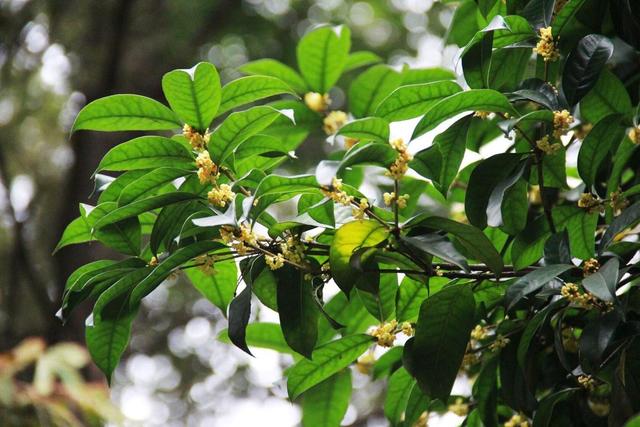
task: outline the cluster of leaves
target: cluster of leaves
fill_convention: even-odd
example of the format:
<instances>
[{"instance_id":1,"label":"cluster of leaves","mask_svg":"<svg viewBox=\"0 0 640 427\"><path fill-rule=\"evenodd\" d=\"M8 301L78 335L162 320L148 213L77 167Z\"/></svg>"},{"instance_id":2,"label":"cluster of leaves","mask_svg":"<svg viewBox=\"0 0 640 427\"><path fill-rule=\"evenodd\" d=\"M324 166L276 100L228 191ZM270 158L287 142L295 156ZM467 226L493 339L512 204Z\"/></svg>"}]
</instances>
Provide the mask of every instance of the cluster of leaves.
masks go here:
<instances>
[{"instance_id":1,"label":"cluster of leaves","mask_svg":"<svg viewBox=\"0 0 640 427\"><path fill-rule=\"evenodd\" d=\"M352 363L389 381L384 411L392 425L413 425L427 412L453 411L467 416L466 425L583 425L619 425L639 411L640 304L637 224L640 220L639 141L637 79L626 75L637 66L639 29L635 6L623 1L464 0L455 11L449 39L461 46L462 77L442 69L393 69L369 52L351 52L348 28L323 26L304 35L297 47L298 70L266 58L241 67L248 76L221 85L215 66L206 63L166 74L162 83L169 106L137 95L117 95L93 101L78 114L73 130L122 131L184 131L172 136L142 136L116 146L103 158L96 172L97 206L81 205L80 215L66 230L58 247L95 240L129 257L117 261L101 260L81 267L68 280L60 312L63 319L83 300L96 300L85 338L94 361L110 377L127 344L131 326L142 299L174 274L184 273L202 294L229 316L229 329L220 337L250 353L249 346L270 348L293 356L296 363L286 372L290 399L302 398L305 425L339 425L350 399ZM286 176L273 173L303 141L324 130L337 148L310 175ZM363 68L346 89L348 114L331 108L330 98L343 75ZM419 118L409 142L390 138L390 123ZM501 138L501 152L462 167L465 152L476 151ZM249 323L257 303L279 312L280 324ZM474 381L472 396L450 396L455 379L464 375ZM411 141L437 128L441 130L428 148L416 152ZM376 361L369 352L375 345L393 347ZM340 291L328 299L323 291L334 282ZM410 336L403 345L394 345L397 333ZM263 105L245 106L275 96L282 98ZM432 214L447 209L453 219ZM572 165L570 152L577 153L577 167ZM104 171L123 172L115 178Z\"/></svg>"}]
</instances>

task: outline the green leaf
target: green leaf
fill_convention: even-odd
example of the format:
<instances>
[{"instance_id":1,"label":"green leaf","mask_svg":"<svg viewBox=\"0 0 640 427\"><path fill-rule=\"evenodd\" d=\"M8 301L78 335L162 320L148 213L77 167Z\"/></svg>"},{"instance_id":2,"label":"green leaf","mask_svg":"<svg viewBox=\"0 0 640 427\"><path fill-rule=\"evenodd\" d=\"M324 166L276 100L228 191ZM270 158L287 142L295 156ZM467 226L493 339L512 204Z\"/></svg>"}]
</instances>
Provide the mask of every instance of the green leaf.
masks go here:
<instances>
[{"instance_id":1,"label":"green leaf","mask_svg":"<svg viewBox=\"0 0 640 427\"><path fill-rule=\"evenodd\" d=\"M396 318L398 322L405 322L403 321L415 322L418 317L420 306L427 297L428 296L427 283L422 283L407 276L405 276L400 284L396 298Z\"/></svg>"},{"instance_id":2,"label":"green leaf","mask_svg":"<svg viewBox=\"0 0 640 427\"><path fill-rule=\"evenodd\" d=\"M473 89L466 91L456 93L434 104L428 111L424 111L425 115L415 128L411 139L414 139L423 134L433 129L445 120L458 114L467 111L478 111L499 112L508 113L517 117L517 113L513 108L506 97L499 92L489 89Z\"/></svg>"},{"instance_id":3,"label":"green leaf","mask_svg":"<svg viewBox=\"0 0 640 427\"><path fill-rule=\"evenodd\" d=\"M97 230L107 226L129 218L135 217L141 214L161 207L188 200L192 200L200 197L193 194L182 192L171 192L135 201L125 206L113 210L103 216L93 224L93 228Z\"/></svg>"},{"instance_id":4,"label":"green leaf","mask_svg":"<svg viewBox=\"0 0 640 427\"><path fill-rule=\"evenodd\" d=\"M208 150L214 163L219 165L224 163L227 158L234 152L234 150L250 137L260 132L276 120L282 113L276 109L266 106L257 106L244 111L236 112L229 115L222 123L211 135Z\"/></svg>"},{"instance_id":5,"label":"green leaf","mask_svg":"<svg viewBox=\"0 0 640 427\"><path fill-rule=\"evenodd\" d=\"M487 226L487 210L493 195L498 188L499 184L508 179L519 165L522 155L511 153L504 153L495 155L482 161L473 171L470 176L465 201L465 212L470 223L482 229Z\"/></svg>"},{"instance_id":6,"label":"green leaf","mask_svg":"<svg viewBox=\"0 0 640 427\"><path fill-rule=\"evenodd\" d=\"M507 304L507 310L511 310L521 299L536 291L559 275L572 268L572 265L558 264L560 265L548 265L537 269L519 278L508 288L505 296L505 300Z\"/></svg>"},{"instance_id":7,"label":"green leaf","mask_svg":"<svg viewBox=\"0 0 640 427\"><path fill-rule=\"evenodd\" d=\"M306 34L299 42L297 48L297 55L298 67L302 75L312 90L321 93L327 93L340 77L347 62L351 43L349 29L343 25L339 27L320 27Z\"/></svg>"},{"instance_id":8,"label":"green leaf","mask_svg":"<svg viewBox=\"0 0 640 427\"><path fill-rule=\"evenodd\" d=\"M98 166L97 171L109 170L112 171L119 171L137 169L153 169L159 167L174 167L179 168L192 169L194 160L193 156L185 146L172 139L158 136L143 136L118 145L110 150L103 158Z\"/></svg>"},{"instance_id":9,"label":"green leaf","mask_svg":"<svg viewBox=\"0 0 640 427\"><path fill-rule=\"evenodd\" d=\"M143 197L154 193L164 185L170 183L179 178L191 173L190 171L168 167L159 167L158 169L154 169L132 182L122 189L117 201L119 206L123 206Z\"/></svg>"},{"instance_id":10,"label":"green leaf","mask_svg":"<svg viewBox=\"0 0 640 427\"><path fill-rule=\"evenodd\" d=\"M382 242L388 238L389 234L389 230L376 221L370 220L357 220L345 224L336 231L334 238L331 244L329 258L332 275L337 285L348 295L353 286L356 282L360 274L351 267L350 260L352 255L355 250L363 247L372 247Z\"/></svg>"},{"instance_id":11,"label":"green leaf","mask_svg":"<svg viewBox=\"0 0 640 427\"><path fill-rule=\"evenodd\" d=\"M384 412L385 416L390 422L392 426L398 425L402 419L409 397L416 383L416 382L406 370L401 367L392 374L389 380L384 406Z\"/></svg>"},{"instance_id":12,"label":"green leaf","mask_svg":"<svg viewBox=\"0 0 640 427\"><path fill-rule=\"evenodd\" d=\"M471 287L467 285L452 285L443 289L426 300L421 307L414 338L405 344L404 356L406 368L416 380L421 389L427 396L446 402L449 396L463 358L469 339L469 335L475 324L474 314L475 304Z\"/></svg>"},{"instance_id":13,"label":"green leaf","mask_svg":"<svg viewBox=\"0 0 640 427\"><path fill-rule=\"evenodd\" d=\"M300 194L320 194L320 188L314 175L285 176L275 175L268 175L259 184L255 192L254 204L251 208L251 216L257 218L270 206L276 202L287 200Z\"/></svg>"},{"instance_id":14,"label":"green leaf","mask_svg":"<svg viewBox=\"0 0 640 427\"><path fill-rule=\"evenodd\" d=\"M381 117L391 122L405 120L417 117L426 113L432 107L440 101L462 90L457 83L450 81L439 81L437 82L415 85L401 86L392 92L380 102L375 112L376 116Z\"/></svg>"},{"instance_id":15,"label":"green leaf","mask_svg":"<svg viewBox=\"0 0 640 427\"><path fill-rule=\"evenodd\" d=\"M336 321L346 326L340 332L345 336L363 332L370 326L377 323L379 321L369 313L363 305L360 298L355 298L347 299L346 294L339 292L327 303L323 307L324 311ZM319 323L318 343L323 344L333 338L336 334L335 330L323 316Z\"/></svg>"},{"instance_id":16,"label":"green leaf","mask_svg":"<svg viewBox=\"0 0 640 427\"><path fill-rule=\"evenodd\" d=\"M447 232L455 236L460 245L471 257L480 261L489 267L494 273L499 275L503 268L503 263L502 258L486 235L480 230L472 225L460 223L446 218L431 216L424 214L413 218L403 225L406 227L414 227L419 226Z\"/></svg>"},{"instance_id":17,"label":"green leaf","mask_svg":"<svg viewBox=\"0 0 640 427\"><path fill-rule=\"evenodd\" d=\"M450 70L442 68L404 68L401 73L402 77L402 86L409 85L429 83L442 80L456 80L456 74Z\"/></svg>"},{"instance_id":18,"label":"green leaf","mask_svg":"<svg viewBox=\"0 0 640 427\"><path fill-rule=\"evenodd\" d=\"M349 55L345 64L343 72L347 72L364 66L372 65L377 63L382 62L382 58L372 52L368 51L357 51L349 54Z\"/></svg>"},{"instance_id":19,"label":"green leaf","mask_svg":"<svg viewBox=\"0 0 640 427\"><path fill-rule=\"evenodd\" d=\"M206 62L201 62L192 68L175 70L163 75L162 84L163 91L171 107L182 120L202 133L208 128L216 114L220 103L221 92L219 75L214 65Z\"/></svg>"},{"instance_id":20,"label":"green leaf","mask_svg":"<svg viewBox=\"0 0 640 427\"><path fill-rule=\"evenodd\" d=\"M331 342L316 349L313 353L312 359L304 359L295 364L289 371L287 385L289 397L293 400L305 391L335 374L348 366L361 355L374 343L374 338L369 335L359 334L345 337Z\"/></svg>"},{"instance_id":21,"label":"green leaf","mask_svg":"<svg viewBox=\"0 0 640 427\"><path fill-rule=\"evenodd\" d=\"M86 220L88 227L92 229L92 236L105 245L119 252L130 255L139 255L141 243L141 230L138 218L129 218L117 223L112 224L100 229L96 229L95 224L101 221L105 217L116 211L118 206L113 202L108 202L100 204L96 207L87 215Z\"/></svg>"},{"instance_id":22,"label":"green leaf","mask_svg":"<svg viewBox=\"0 0 640 427\"><path fill-rule=\"evenodd\" d=\"M602 71L595 85L586 95L580 103L580 112L583 118L590 122L595 124L600 122L604 118L613 114L628 114L632 109L631 101L628 93L624 85L616 75L612 72L605 68Z\"/></svg>"},{"instance_id":23,"label":"green leaf","mask_svg":"<svg viewBox=\"0 0 640 427\"><path fill-rule=\"evenodd\" d=\"M545 242L550 235L549 226L543 214L537 218L526 226L524 230L517 235L511 249L511 257L516 270L522 269L538 261L543 255L543 251Z\"/></svg>"},{"instance_id":24,"label":"green leaf","mask_svg":"<svg viewBox=\"0 0 640 427\"><path fill-rule=\"evenodd\" d=\"M551 23L554 10L555 0L530 0L521 12L522 16L528 20L535 28L548 27Z\"/></svg>"},{"instance_id":25,"label":"green leaf","mask_svg":"<svg viewBox=\"0 0 640 427\"><path fill-rule=\"evenodd\" d=\"M351 371L347 369L333 375L305 392L303 397L302 406L302 425L306 427L338 427L347 411L352 391Z\"/></svg>"},{"instance_id":26,"label":"green leaf","mask_svg":"<svg viewBox=\"0 0 640 427\"><path fill-rule=\"evenodd\" d=\"M568 230L571 251L573 257L579 258L585 260L593 257L594 253L596 228L598 221L598 212L590 213L576 206L558 206L553 211L553 220L560 232L564 229Z\"/></svg>"},{"instance_id":27,"label":"green leaf","mask_svg":"<svg viewBox=\"0 0 640 427\"><path fill-rule=\"evenodd\" d=\"M497 29L494 31L493 44L493 48L496 49L502 48L531 39L536 36L535 32L528 21L523 17L515 15L504 16L504 21L508 28L506 29Z\"/></svg>"},{"instance_id":28,"label":"green leaf","mask_svg":"<svg viewBox=\"0 0 640 427\"><path fill-rule=\"evenodd\" d=\"M614 47L612 42L607 38L601 35L593 34L589 34L581 39L575 48L570 54L567 59L563 73L562 82L562 91L566 99L570 106L577 104L595 85L606 63L613 54Z\"/></svg>"},{"instance_id":29,"label":"green leaf","mask_svg":"<svg viewBox=\"0 0 640 427\"><path fill-rule=\"evenodd\" d=\"M194 258L216 250L226 248L226 246L216 241L204 241L196 242L177 250L159 263L150 274L137 284L131 293L129 305L133 307L165 280L175 269Z\"/></svg>"},{"instance_id":30,"label":"green leaf","mask_svg":"<svg viewBox=\"0 0 640 427\"><path fill-rule=\"evenodd\" d=\"M388 143L390 131L389 130L389 123L383 119L375 117L370 117L349 122L339 130L338 135L364 140L384 143Z\"/></svg>"},{"instance_id":31,"label":"green leaf","mask_svg":"<svg viewBox=\"0 0 640 427\"><path fill-rule=\"evenodd\" d=\"M105 202L117 202L120 194L123 188L148 172L147 170L132 170L123 173L114 179L110 176L98 174L95 175L96 183L96 191L102 191L98 199L98 204ZM107 184L101 185L98 182L104 180L108 180Z\"/></svg>"},{"instance_id":32,"label":"green leaf","mask_svg":"<svg viewBox=\"0 0 640 427\"><path fill-rule=\"evenodd\" d=\"M442 164L437 186L442 194L446 197L450 186L457 175L466 149L466 145L467 135L471 121L471 116L467 116L459 120L453 124L445 131L434 138L433 144L437 146L441 154Z\"/></svg>"},{"instance_id":33,"label":"green leaf","mask_svg":"<svg viewBox=\"0 0 640 427\"><path fill-rule=\"evenodd\" d=\"M546 427L552 424L554 408L559 403L569 398L579 390L578 388L571 388L569 389L565 389L548 395L541 400L537 409L534 415L533 422L536 426ZM569 2L570 6L573 2Z\"/></svg>"},{"instance_id":34,"label":"green leaf","mask_svg":"<svg viewBox=\"0 0 640 427\"><path fill-rule=\"evenodd\" d=\"M535 337L538 332L547 322L550 316L565 305L566 305L566 301L562 299L555 301L536 313L530 321L528 321L518 344L517 353L517 360L519 365L523 370L527 371L527 357L536 352L535 349L530 348Z\"/></svg>"},{"instance_id":35,"label":"green leaf","mask_svg":"<svg viewBox=\"0 0 640 427\"><path fill-rule=\"evenodd\" d=\"M307 92L307 84L299 73L292 68L276 60L267 58L252 61L241 66L239 70L247 74L255 75L270 76L281 80L298 93L301 94Z\"/></svg>"},{"instance_id":36,"label":"green leaf","mask_svg":"<svg viewBox=\"0 0 640 427\"><path fill-rule=\"evenodd\" d=\"M592 130L588 134L584 140L580 148L577 165L580 176L584 181L587 189L591 188L596 182L596 178L601 165L607 156L612 146L616 146L621 141L624 136L624 129L621 125L621 117L610 117L606 120L602 120L596 123Z\"/></svg>"},{"instance_id":37,"label":"green leaf","mask_svg":"<svg viewBox=\"0 0 640 427\"><path fill-rule=\"evenodd\" d=\"M137 307L128 307L126 295L134 285L149 273L150 268L140 268L128 274L118 281L102 294L97 300L85 331L86 343L92 358L110 382L111 376L127 346L131 332L131 324L137 312Z\"/></svg>"},{"instance_id":38,"label":"green leaf","mask_svg":"<svg viewBox=\"0 0 640 427\"><path fill-rule=\"evenodd\" d=\"M257 75L244 77L231 81L222 88L220 107L218 111L218 116L230 110L242 105L279 94L290 94L295 95L291 87L278 78L268 76Z\"/></svg>"},{"instance_id":39,"label":"green leaf","mask_svg":"<svg viewBox=\"0 0 640 427\"><path fill-rule=\"evenodd\" d=\"M567 24L572 23L573 18L580 8L585 4L586 0L573 0L565 3L564 5L556 15L553 20L552 31L553 36L562 36L563 31Z\"/></svg>"},{"instance_id":40,"label":"green leaf","mask_svg":"<svg viewBox=\"0 0 640 427\"><path fill-rule=\"evenodd\" d=\"M401 241L416 250L425 254L429 254L442 260L456 265L466 272L469 272L469 267L464 257L457 251L452 243L444 236L434 233L430 233L422 235L407 237L402 237Z\"/></svg>"},{"instance_id":41,"label":"green leaf","mask_svg":"<svg viewBox=\"0 0 640 427\"><path fill-rule=\"evenodd\" d=\"M616 287L618 280L620 263L617 258L611 258L597 271L584 278L582 284L586 290L593 294L599 299L604 301L613 302L616 298Z\"/></svg>"},{"instance_id":42,"label":"green leaf","mask_svg":"<svg viewBox=\"0 0 640 427\"><path fill-rule=\"evenodd\" d=\"M455 10L449 29L446 42L453 43L462 48L467 45L479 29L477 16L479 13L477 3L473 0L464 0Z\"/></svg>"},{"instance_id":43,"label":"green leaf","mask_svg":"<svg viewBox=\"0 0 640 427\"><path fill-rule=\"evenodd\" d=\"M345 170L355 165L375 165L386 169L396 160L398 153L389 143L371 143L355 147L349 151L342 160L336 173L339 176L343 174Z\"/></svg>"},{"instance_id":44,"label":"green leaf","mask_svg":"<svg viewBox=\"0 0 640 427\"><path fill-rule=\"evenodd\" d=\"M84 217L80 216L67 225L63 233L52 254L54 254L62 248L69 245L83 243L91 241L94 239L91 233L91 229L87 223L86 219Z\"/></svg>"},{"instance_id":45,"label":"green leaf","mask_svg":"<svg viewBox=\"0 0 640 427\"><path fill-rule=\"evenodd\" d=\"M228 335L230 340L234 345L247 353L247 354L252 355L247 345L246 336L246 332L249 321L251 310L251 284L247 282L247 286L230 302L229 311Z\"/></svg>"},{"instance_id":46,"label":"green leaf","mask_svg":"<svg viewBox=\"0 0 640 427\"><path fill-rule=\"evenodd\" d=\"M151 130L173 130L182 127L182 123L174 113L167 107L153 99L137 95L113 95L95 100L84 107L77 116L72 128L72 132L79 130L112 131Z\"/></svg>"},{"instance_id":47,"label":"green leaf","mask_svg":"<svg viewBox=\"0 0 640 427\"><path fill-rule=\"evenodd\" d=\"M274 350L280 353L289 354L296 354L286 343L279 324L273 323L254 322L246 326L246 334L245 338L246 342L249 346ZM231 343L228 330L224 329L218 336L218 340L225 343Z\"/></svg>"},{"instance_id":48,"label":"green leaf","mask_svg":"<svg viewBox=\"0 0 640 427\"><path fill-rule=\"evenodd\" d=\"M237 284L237 268L234 260L216 262L212 271L208 273L197 268L192 268L185 270L187 276L195 288L210 302L220 309L225 316L227 308L234 296Z\"/></svg>"},{"instance_id":49,"label":"green leaf","mask_svg":"<svg viewBox=\"0 0 640 427\"><path fill-rule=\"evenodd\" d=\"M623 211L619 216L615 218L605 232L600 242L599 248L598 252L601 254L614 240L618 234L628 228L633 226L640 221L640 201L639 201L623 210Z\"/></svg>"},{"instance_id":50,"label":"green leaf","mask_svg":"<svg viewBox=\"0 0 640 427\"><path fill-rule=\"evenodd\" d=\"M387 65L377 65L370 68L356 77L349 88L348 95L349 111L356 117L364 117L373 115L379 105L388 95L402 84L402 75Z\"/></svg>"},{"instance_id":51,"label":"green leaf","mask_svg":"<svg viewBox=\"0 0 640 427\"><path fill-rule=\"evenodd\" d=\"M317 326L318 320L318 309L315 303L311 282L303 279L305 272L290 265L286 264L274 272L277 284L277 301L280 323L285 339L291 348L306 357L310 358L317 340L318 330Z\"/></svg>"},{"instance_id":52,"label":"green leaf","mask_svg":"<svg viewBox=\"0 0 640 427\"><path fill-rule=\"evenodd\" d=\"M415 154L409 164L410 168L412 169L422 176L432 181L435 186L440 178L442 167L442 156L438 147L433 145L423 150L422 150Z\"/></svg>"},{"instance_id":53,"label":"green leaf","mask_svg":"<svg viewBox=\"0 0 640 427\"><path fill-rule=\"evenodd\" d=\"M501 229L510 235L516 235L524 229L527 223L529 203L527 190L529 185L525 179L519 179L516 183L505 191L501 206L502 225Z\"/></svg>"}]
</instances>

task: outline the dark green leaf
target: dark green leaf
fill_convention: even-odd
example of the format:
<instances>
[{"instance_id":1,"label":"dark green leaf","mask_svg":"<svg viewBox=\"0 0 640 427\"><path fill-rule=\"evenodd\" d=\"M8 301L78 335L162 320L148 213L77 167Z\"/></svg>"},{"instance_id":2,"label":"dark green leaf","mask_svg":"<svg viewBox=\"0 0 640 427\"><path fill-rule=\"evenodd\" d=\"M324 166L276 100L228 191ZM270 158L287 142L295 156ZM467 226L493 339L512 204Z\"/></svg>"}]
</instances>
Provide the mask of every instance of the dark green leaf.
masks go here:
<instances>
[{"instance_id":1,"label":"dark green leaf","mask_svg":"<svg viewBox=\"0 0 640 427\"><path fill-rule=\"evenodd\" d=\"M286 343L279 324L275 323L254 322L247 325L245 331L245 343L250 346L274 350L280 353L289 354L296 354ZM228 330L224 329L217 337L222 342L227 343L231 343Z\"/></svg>"},{"instance_id":2,"label":"dark green leaf","mask_svg":"<svg viewBox=\"0 0 640 427\"><path fill-rule=\"evenodd\" d=\"M594 124L598 123L604 118L613 114L628 114L632 109L631 101L628 93L624 85L616 75L612 72L605 68L600 75L595 85L586 95L580 103L580 113L585 119Z\"/></svg>"},{"instance_id":3,"label":"dark green leaf","mask_svg":"<svg viewBox=\"0 0 640 427\"><path fill-rule=\"evenodd\" d=\"M365 119L356 120L346 124L339 130L338 135L341 135L362 140L368 140L387 144L389 140L389 123L383 119L375 117L363 118Z\"/></svg>"},{"instance_id":4,"label":"dark green leaf","mask_svg":"<svg viewBox=\"0 0 640 427\"><path fill-rule=\"evenodd\" d=\"M605 232L600 242L599 249L599 253L602 253L615 239L616 235L640 221L640 202L637 202L628 207L617 217L614 220Z\"/></svg>"},{"instance_id":5,"label":"dark green leaf","mask_svg":"<svg viewBox=\"0 0 640 427\"><path fill-rule=\"evenodd\" d=\"M236 346L250 355L252 354L247 345L246 336L247 324L248 326L251 310L251 286L249 284L230 302L229 309L229 318L228 335L231 342Z\"/></svg>"},{"instance_id":6,"label":"dark green leaf","mask_svg":"<svg viewBox=\"0 0 640 427\"><path fill-rule=\"evenodd\" d=\"M596 182L596 178L601 165L609 153L610 149L618 144L624 136L624 129L621 125L621 117L610 117L606 120L602 120L595 125L584 140L580 148L577 165L580 176L584 181L587 189L591 188Z\"/></svg>"},{"instance_id":7,"label":"dark green leaf","mask_svg":"<svg viewBox=\"0 0 640 427\"><path fill-rule=\"evenodd\" d=\"M548 265L537 269L517 279L507 290L505 297L507 305L507 310L511 310L521 299L536 291L559 275L572 268L572 265L558 264L560 265Z\"/></svg>"},{"instance_id":8,"label":"dark green leaf","mask_svg":"<svg viewBox=\"0 0 640 427\"><path fill-rule=\"evenodd\" d=\"M384 412L385 416L390 422L392 426L398 425L401 420L407 404L410 395L417 381L402 367L392 374L389 380L386 397L384 405Z\"/></svg>"},{"instance_id":9,"label":"dark green leaf","mask_svg":"<svg viewBox=\"0 0 640 427\"><path fill-rule=\"evenodd\" d=\"M349 111L356 117L364 117L373 115L381 101L402 84L402 75L387 65L377 65L367 70L354 79L349 89L348 95Z\"/></svg>"},{"instance_id":10,"label":"dark green leaf","mask_svg":"<svg viewBox=\"0 0 640 427\"><path fill-rule=\"evenodd\" d=\"M277 284L277 302L281 328L286 341L291 348L306 357L310 358L317 340L318 331L317 327L318 309L315 304L311 282L303 279L305 272L285 263L284 266L274 271Z\"/></svg>"},{"instance_id":11,"label":"dark green leaf","mask_svg":"<svg viewBox=\"0 0 640 427\"><path fill-rule=\"evenodd\" d=\"M256 75L239 78L230 82L223 87L218 115L222 114L237 107L262 99L276 95L283 94L289 94L296 95L292 88L279 78L261 75Z\"/></svg>"},{"instance_id":12,"label":"dark green leaf","mask_svg":"<svg viewBox=\"0 0 640 427\"><path fill-rule=\"evenodd\" d=\"M576 47L571 53L567 59L564 70L562 80L562 91L568 103L572 106L578 103L595 85L606 63L613 54L613 43L607 38L601 35L593 34L589 34L581 39Z\"/></svg>"},{"instance_id":13,"label":"dark green leaf","mask_svg":"<svg viewBox=\"0 0 640 427\"><path fill-rule=\"evenodd\" d=\"M411 119L426 113L433 106L444 98L462 91L460 87L457 83L450 81L437 81L437 82L414 85L402 86L392 92L380 103L375 111L375 115L383 118L390 122Z\"/></svg>"},{"instance_id":14,"label":"dark green leaf","mask_svg":"<svg viewBox=\"0 0 640 427\"><path fill-rule=\"evenodd\" d=\"M405 345L404 358L407 369L417 381L423 392L428 396L446 402L460 367L469 339L469 335L475 324L474 314L475 304L471 287L466 285L453 285L443 289L429 298L422 304L414 338Z\"/></svg>"}]
</instances>

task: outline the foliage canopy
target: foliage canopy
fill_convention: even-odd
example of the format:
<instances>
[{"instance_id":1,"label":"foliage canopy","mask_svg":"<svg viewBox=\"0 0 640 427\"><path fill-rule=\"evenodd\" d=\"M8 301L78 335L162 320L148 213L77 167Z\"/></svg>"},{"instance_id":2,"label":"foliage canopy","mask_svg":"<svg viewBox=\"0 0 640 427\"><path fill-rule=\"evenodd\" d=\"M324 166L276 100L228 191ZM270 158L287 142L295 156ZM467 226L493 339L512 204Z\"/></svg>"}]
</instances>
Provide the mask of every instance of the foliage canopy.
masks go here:
<instances>
[{"instance_id":1,"label":"foliage canopy","mask_svg":"<svg viewBox=\"0 0 640 427\"><path fill-rule=\"evenodd\" d=\"M96 170L97 206L80 205L80 216L68 226L57 248L95 240L129 257L86 264L69 277L62 303L62 319L84 300L96 301L85 335L92 358L109 379L127 345L132 323L143 297L181 271L207 299L228 315L229 327L220 337L250 354L250 347L262 347L293 355L296 362L286 373L290 399L302 399L305 425L339 425L351 395L351 364L389 381L384 412L392 425L413 425L426 412L453 411L466 416L466 425L607 425L622 425L639 411L640 304L637 225L640 220L638 78L625 71L638 55L639 15L629 1L463 0L457 7L448 38L461 47L462 76L443 69L392 68L371 52L351 51L349 28L324 26L307 33L297 45L297 69L267 58L242 66L246 76L222 85L215 67L207 63L167 73L161 84L169 106L138 95L115 95L91 102L78 115L73 130L174 132L139 137L112 148ZM275 172L309 136L323 131L336 147L309 175L286 176ZM347 73L353 73L344 111L332 109L331 98ZM249 322L256 303L278 311L280 324ZM390 122L417 119L410 141L391 137ZM462 374L474 379L472 396L451 396L452 384ZM418 151L414 140L430 132L434 143ZM484 154L482 159L462 167L463 159L469 151ZM376 345L393 348L375 361L370 350ZM503 144L497 154L486 155L489 143L500 138ZM328 299L322 291L333 281L340 291ZM405 335L404 345L395 343L398 334Z\"/></svg>"}]
</instances>

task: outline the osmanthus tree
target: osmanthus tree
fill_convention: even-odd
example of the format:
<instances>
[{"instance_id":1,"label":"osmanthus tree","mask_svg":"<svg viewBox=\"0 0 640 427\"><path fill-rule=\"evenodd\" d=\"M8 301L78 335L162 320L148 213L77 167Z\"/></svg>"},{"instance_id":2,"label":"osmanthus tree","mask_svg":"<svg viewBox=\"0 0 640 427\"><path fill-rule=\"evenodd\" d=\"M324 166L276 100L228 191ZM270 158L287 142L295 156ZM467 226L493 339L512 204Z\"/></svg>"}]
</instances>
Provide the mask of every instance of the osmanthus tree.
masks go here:
<instances>
[{"instance_id":1,"label":"osmanthus tree","mask_svg":"<svg viewBox=\"0 0 640 427\"><path fill-rule=\"evenodd\" d=\"M460 45L463 76L441 69L392 69L371 52L350 52L349 28L323 26L307 33L297 45L297 70L272 59L254 61L241 68L248 75L221 86L215 67L207 63L167 73L161 82L168 105L137 95L115 95L91 102L78 115L73 130L174 132L142 136L115 146L100 162L95 177L99 198L97 206L80 205L80 216L67 227L58 247L95 240L123 254L122 259L97 261L79 268L68 280L61 308L62 319L84 300L96 301L86 329L86 342L96 364L110 377L124 350L141 300L171 276L183 273L204 296L228 315L229 327L221 337L249 353L252 345L291 354L296 363L286 371L289 398L302 400L304 425L340 425L351 395L351 364L388 383L384 412L392 425L425 425L427 413L450 411L466 416L466 425L622 425L640 410L640 276L638 230L640 203L638 100L640 25L638 5L628 1L466 0L458 3L448 39ZM286 176L275 172L283 162L296 162L291 152L310 136L328 133L336 149L308 175ZM461 168L464 154L499 138L504 140L502 151ZM420 117L409 141L390 137L390 123ZM279 324L249 322L260 304L279 312ZM471 396L450 396L455 379L464 375L474 382ZM443 129L428 148L416 152L411 141L436 128ZM335 88L345 73L358 73L343 91ZM347 94L343 112L331 103L336 94ZM335 282L340 291L329 298L324 286ZM391 347L376 360L374 346Z\"/></svg>"}]
</instances>

